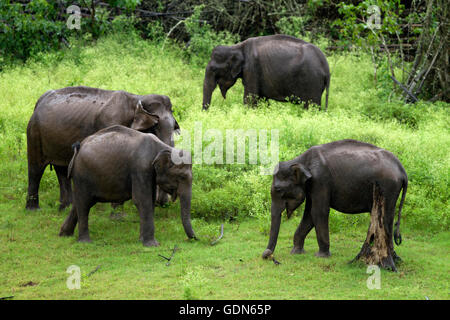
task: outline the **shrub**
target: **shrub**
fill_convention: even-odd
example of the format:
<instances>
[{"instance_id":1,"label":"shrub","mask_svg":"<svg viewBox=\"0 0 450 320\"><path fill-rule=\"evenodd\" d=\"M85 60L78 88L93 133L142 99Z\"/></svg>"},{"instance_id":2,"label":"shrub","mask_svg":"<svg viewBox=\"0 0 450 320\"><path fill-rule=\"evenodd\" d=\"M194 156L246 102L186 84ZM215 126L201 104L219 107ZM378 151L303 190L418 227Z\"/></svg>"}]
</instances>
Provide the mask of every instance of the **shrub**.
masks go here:
<instances>
[{"instance_id":1,"label":"shrub","mask_svg":"<svg viewBox=\"0 0 450 320\"><path fill-rule=\"evenodd\" d=\"M55 21L57 15L56 4L50 4L46 1L42 0L34 0L24 5L17 3L12 3L8 0L0 2L0 33L0 71L5 64L18 60L24 60L42 51L60 48L60 40L68 34L69 30L62 21Z\"/></svg>"},{"instance_id":2,"label":"shrub","mask_svg":"<svg viewBox=\"0 0 450 320\"><path fill-rule=\"evenodd\" d=\"M191 17L185 20L186 29L190 36L190 39L185 53L187 58L193 63L200 66L205 66L210 57L213 48L218 45L231 45L239 42L238 36L234 35L227 31L216 32L212 30L211 26L205 21L200 20L201 14L204 7L205 6L201 5L195 7L194 12Z\"/></svg>"}]
</instances>

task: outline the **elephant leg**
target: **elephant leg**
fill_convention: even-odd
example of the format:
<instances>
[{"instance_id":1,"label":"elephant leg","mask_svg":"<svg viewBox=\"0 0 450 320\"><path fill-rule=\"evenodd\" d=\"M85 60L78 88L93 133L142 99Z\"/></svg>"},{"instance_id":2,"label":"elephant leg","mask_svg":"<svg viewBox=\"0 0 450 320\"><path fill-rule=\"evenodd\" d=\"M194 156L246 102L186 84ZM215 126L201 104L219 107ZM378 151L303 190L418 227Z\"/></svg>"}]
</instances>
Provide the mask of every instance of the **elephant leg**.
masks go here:
<instances>
[{"instance_id":1,"label":"elephant leg","mask_svg":"<svg viewBox=\"0 0 450 320\"><path fill-rule=\"evenodd\" d=\"M306 110L310 109L309 108L310 101L308 100L307 99L304 103L304 109Z\"/></svg>"},{"instance_id":2,"label":"elephant leg","mask_svg":"<svg viewBox=\"0 0 450 320\"><path fill-rule=\"evenodd\" d=\"M257 95L249 93L244 93L244 96L243 103L248 105L252 107L256 107L259 99L258 99Z\"/></svg>"},{"instance_id":3,"label":"elephant leg","mask_svg":"<svg viewBox=\"0 0 450 320\"><path fill-rule=\"evenodd\" d=\"M294 244L291 254L299 254L304 253L304 241L307 235L311 230L314 226L312 219L311 212L311 202L308 198L306 201L303 217L294 235L293 246Z\"/></svg>"},{"instance_id":4,"label":"elephant leg","mask_svg":"<svg viewBox=\"0 0 450 320\"><path fill-rule=\"evenodd\" d=\"M41 164L37 164L28 162L28 192L26 206L26 210L34 210L39 209L39 187L42 176L47 165Z\"/></svg>"},{"instance_id":5,"label":"elephant leg","mask_svg":"<svg viewBox=\"0 0 450 320\"><path fill-rule=\"evenodd\" d=\"M311 214L313 223L315 228L317 240L319 247L319 251L315 255L319 257L328 257L331 255L329 249L330 244L329 241L329 212L330 208L328 202L322 199L328 199L327 192L323 191L319 191L315 193L315 198L312 199L312 203Z\"/></svg>"},{"instance_id":6,"label":"elephant leg","mask_svg":"<svg viewBox=\"0 0 450 320\"><path fill-rule=\"evenodd\" d=\"M396 254L394 250L393 233L394 222L396 203L397 197L390 199L386 199L385 207L384 226L387 242L387 250L388 254L391 258L392 262L391 261L387 262L385 267L388 269L394 270L396 269L395 264L397 261L401 261L401 258Z\"/></svg>"},{"instance_id":7,"label":"elephant leg","mask_svg":"<svg viewBox=\"0 0 450 320\"><path fill-rule=\"evenodd\" d=\"M133 201L136 206L139 213L140 219L140 239L144 246L159 246L159 244L155 238L154 213L154 204L153 197L148 197L148 192L144 192L152 189L153 188L148 186L143 182L142 176L141 179L136 178L137 182L133 182L132 193L132 197Z\"/></svg>"},{"instance_id":8,"label":"elephant leg","mask_svg":"<svg viewBox=\"0 0 450 320\"><path fill-rule=\"evenodd\" d=\"M312 97L312 102L316 104L319 108L319 110L322 110L321 105L321 94L317 96L313 98Z\"/></svg>"},{"instance_id":9,"label":"elephant leg","mask_svg":"<svg viewBox=\"0 0 450 320\"><path fill-rule=\"evenodd\" d=\"M75 206L72 206L72 207L67 217L61 227L59 234L59 236L72 236L74 232L76 225L78 221L78 217L77 212Z\"/></svg>"},{"instance_id":10,"label":"elephant leg","mask_svg":"<svg viewBox=\"0 0 450 320\"><path fill-rule=\"evenodd\" d=\"M78 233L79 231L78 240L80 242L91 242L89 232L88 221L89 213L91 208L95 203L91 197L87 194L82 193L82 194L75 192L74 197L73 207L74 207L77 214L78 224Z\"/></svg>"},{"instance_id":11,"label":"elephant leg","mask_svg":"<svg viewBox=\"0 0 450 320\"><path fill-rule=\"evenodd\" d=\"M60 188L60 202L59 211L61 211L67 207L72 203L72 189L70 179L67 178L67 171L68 167L62 166L54 166L55 172L56 172Z\"/></svg>"},{"instance_id":12,"label":"elephant leg","mask_svg":"<svg viewBox=\"0 0 450 320\"><path fill-rule=\"evenodd\" d=\"M243 79L244 88L244 92L243 103L248 105L252 107L256 107L258 100L259 96L259 92L258 85L256 80L258 76L256 73L252 73L251 78L248 76Z\"/></svg>"}]
</instances>

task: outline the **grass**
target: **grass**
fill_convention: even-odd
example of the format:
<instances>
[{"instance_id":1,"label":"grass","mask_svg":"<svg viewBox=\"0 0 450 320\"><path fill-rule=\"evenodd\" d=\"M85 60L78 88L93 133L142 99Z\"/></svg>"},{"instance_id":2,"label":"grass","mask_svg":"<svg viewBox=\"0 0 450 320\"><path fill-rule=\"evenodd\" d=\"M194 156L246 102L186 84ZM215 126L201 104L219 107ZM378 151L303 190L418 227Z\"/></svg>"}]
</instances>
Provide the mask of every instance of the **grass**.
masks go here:
<instances>
[{"instance_id":1,"label":"grass","mask_svg":"<svg viewBox=\"0 0 450 320\"><path fill-rule=\"evenodd\" d=\"M292 235L298 222L297 218L283 222L275 256L281 265L260 258L268 237L267 231L261 230L258 219L250 219L224 224L224 237L214 246L210 245L211 238L219 236L219 224L193 219L193 225L201 241L187 241L180 224L178 214L171 210L157 209L156 233L161 246L157 248L143 248L138 239L139 220L135 209L127 205L128 215L121 221L110 221L108 205L98 205L91 217L91 234L93 242L87 245L77 243L75 238L57 238L57 231L61 223L62 215L51 209L28 213L25 220L22 215L16 215L9 227L3 227L1 233L2 279L0 283L0 296L13 295L18 299L289 299L427 299L448 299L448 288L449 278L447 258L450 239L448 233L418 236L408 233L404 236L404 244L396 250L404 261L399 267L398 274L381 270L381 289L367 289L367 267L359 263L347 264L357 253L365 237L365 229L359 228L346 232L331 232L332 257L328 259L318 259L312 254L318 250L314 232L306 239L306 254L293 256L289 254L292 242ZM65 286L69 275L66 271L72 264L81 268L81 290L70 290ZM169 265L158 254L169 257L175 245L177 249ZM98 270L87 276L99 266Z\"/></svg>"},{"instance_id":2,"label":"grass","mask_svg":"<svg viewBox=\"0 0 450 320\"><path fill-rule=\"evenodd\" d=\"M187 63L181 51L167 44L163 53L160 46L129 36L113 36L99 40L94 46L74 45L72 49L43 55L21 66L13 66L0 74L0 296L14 295L16 299L427 299L449 299L450 241L448 214L450 160L449 109L446 103L404 105L396 96L388 103L389 90L380 70L378 84L373 84L370 58L362 54L332 55L328 57L332 73L329 110L326 114L313 108L307 111L289 103L261 102L256 110L242 105L243 88L240 81L228 92L226 101L216 89L209 112L201 112L203 68ZM56 175L47 168L40 187L41 211L31 212L24 211L27 187L26 126L38 97L48 90L73 85L85 85L107 89L120 89L139 94L156 93L168 95L174 104L175 115L182 129L193 135L197 124L201 121L203 131L216 128L225 135L226 129L279 129L280 160L289 160L314 145L340 139L351 138L373 143L396 154L405 167L410 180L402 220L403 244L395 250L404 259L397 274L381 270L381 290L368 290L366 283L369 276L363 264L347 264L358 252L366 235L369 215L343 215L332 210L330 220L332 258L316 259L317 244L313 231L306 240L306 255L289 255L293 234L302 214L303 205L291 220L283 222L275 255L280 265L260 259L267 242L270 225L270 176L260 175L256 165L193 165L194 178L192 210L193 226L200 240L196 242L186 241L180 221L178 203L156 210L156 235L161 247L145 249L138 240L139 225L136 210L130 202L124 207L128 215L120 221L109 220L110 206L99 204L92 211L90 222L93 244L78 244L75 237L61 238L56 235L68 211L58 212L58 192ZM81 290L67 290L66 283L70 264L81 267ZM225 236L213 247L209 243L219 235L220 223L224 223ZM175 245L179 248L169 266L158 254L169 257Z\"/></svg>"}]
</instances>

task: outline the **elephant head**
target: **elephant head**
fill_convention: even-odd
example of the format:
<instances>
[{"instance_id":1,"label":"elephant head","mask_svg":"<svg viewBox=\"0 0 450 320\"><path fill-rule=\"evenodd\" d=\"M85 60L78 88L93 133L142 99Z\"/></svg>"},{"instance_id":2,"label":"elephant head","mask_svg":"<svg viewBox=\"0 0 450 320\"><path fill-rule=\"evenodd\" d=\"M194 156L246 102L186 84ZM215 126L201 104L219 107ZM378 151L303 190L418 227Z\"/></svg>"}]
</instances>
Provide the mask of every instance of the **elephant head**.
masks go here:
<instances>
[{"instance_id":1,"label":"elephant head","mask_svg":"<svg viewBox=\"0 0 450 320\"><path fill-rule=\"evenodd\" d=\"M196 238L190 222L191 196L192 196L192 164L181 163L177 164L173 161L173 153L175 153L182 158L183 156L183 151L175 149L166 149L159 152L153 162L153 166L156 172L156 183L161 189L171 195L174 202L178 195L180 200L182 222L186 235L190 238Z\"/></svg>"},{"instance_id":2,"label":"elephant head","mask_svg":"<svg viewBox=\"0 0 450 320\"><path fill-rule=\"evenodd\" d=\"M281 215L284 210L286 210L288 219L292 215L293 211L299 207L305 200L307 184L312 176L309 170L302 164L298 162L294 163L291 161L286 162L280 162L277 167L273 176L273 181L271 189L271 196L272 200L271 207L271 227L269 241L267 248L263 254L263 258L269 257L273 252L276 245L281 222Z\"/></svg>"},{"instance_id":3,"label":"elephant head","mask_svg":"<svg viewBox=\"0 0 450 320\"><path fill-rule=\"evenodd\" d=\"M226 94L229 88L233 86L239 77L241 77L244 61L244 56L241 48L234 46L218 46L213 49L211 56L211 59L206 67L203 88L203 110L207 110L211 102L212 93L218 84L224 98L226 98Z\"/></svg>"},{"instance_id":4,"label":"elephant head","mask_svg":"<svg viewBox=\"0 0 450 320\"><path fill-rule=\"evenodd\" d=\"M155 95L148 95L142 96L137 101L133 121L130 128L143 132L155 134L163 142L172 147L174 146L173 132L178 132L180 128L173 115L172 109L172 105L169 98L167 96Z\"/></svg>"}]
</instances>

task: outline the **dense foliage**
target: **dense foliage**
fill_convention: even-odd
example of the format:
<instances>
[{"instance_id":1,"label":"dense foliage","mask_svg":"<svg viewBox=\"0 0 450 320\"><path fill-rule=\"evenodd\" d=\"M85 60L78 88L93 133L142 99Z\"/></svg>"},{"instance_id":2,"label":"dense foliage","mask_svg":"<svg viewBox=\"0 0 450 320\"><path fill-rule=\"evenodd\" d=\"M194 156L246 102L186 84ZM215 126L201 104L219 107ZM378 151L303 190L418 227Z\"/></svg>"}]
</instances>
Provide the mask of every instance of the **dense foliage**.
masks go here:
<instances>
[{"instance_id":1,"label":"dense foliage","mask_svg":"<svg viewBox=\"0 0 450 320\"><path fill-rule=\"evenodd\" d=\"M384 69L388 70L389 85L399 94L403 94L407 102L415 102L420 98L449 101L448 26L449 20L447 7L444 0L426 0L404 3L400 1L364 0L345 2L336 2L329 0L314 1L280 0L271 1L259 0L243 1L223 0L160 0L156 1L136 0L110 0L106 1L86 0L77 1L67 0L52 1L40 0L21 1L17 3L7 0L0 2L0 53L0 67L13 61L39 56L40 52L69 46L74 37L86 41L91 41L111 32L136 31L140 36L156 41L175 39L185 48L185 57L197 64L202 64L215 44L230 44L250 37L278 33L290 34L317 43L323 43L322 50L348 50L356 46L370 53L373 65L374 81L378 81ZM78 8L79 27L73 29L74 12L67 9L74 5Z\"/></svg>"},{"instance_id":2,"label":"dense foliage","mask_svg":"<svg viewBox=\"0 0 450 320\"><path fill-rule=\"evenodd\" d=\"M60 41L68 31L63 21L59 20L55 4L50 4L46 1L32 1L25 5L18 3L11 3L7 0L0 2L0 71L2 65L14 59L24 60L31 56L35 56L41 52L60 48Z\"/></svg>"}]
</instances>

